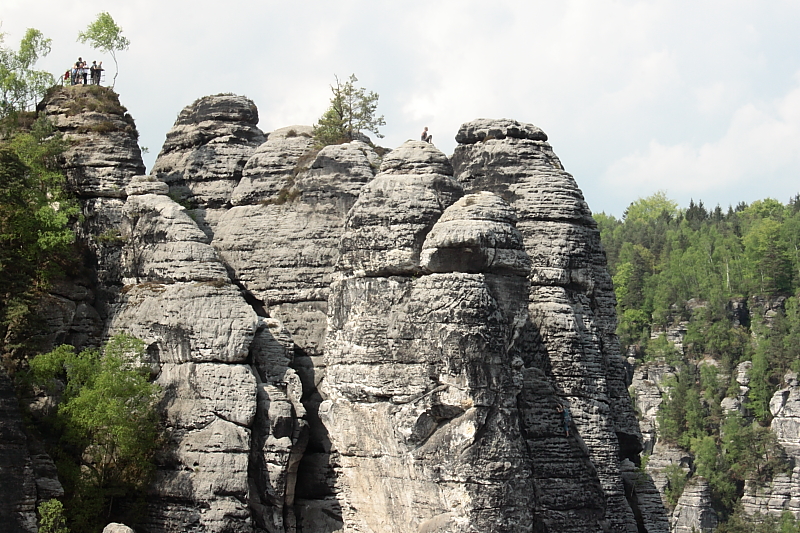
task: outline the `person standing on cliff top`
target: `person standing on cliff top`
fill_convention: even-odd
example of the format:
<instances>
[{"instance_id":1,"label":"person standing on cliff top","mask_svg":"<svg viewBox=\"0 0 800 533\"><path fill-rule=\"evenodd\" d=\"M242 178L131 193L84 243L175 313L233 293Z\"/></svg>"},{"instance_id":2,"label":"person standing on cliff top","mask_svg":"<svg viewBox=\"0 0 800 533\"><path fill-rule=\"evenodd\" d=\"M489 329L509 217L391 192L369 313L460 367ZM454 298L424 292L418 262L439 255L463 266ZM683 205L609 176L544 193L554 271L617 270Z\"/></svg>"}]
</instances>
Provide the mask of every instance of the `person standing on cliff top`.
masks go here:
<instances>
[{"instance_id":1,"label":"person standing on cliff top","mask_svg":"<svg viewBox=\"0 0 800 533\"><path fill-rule=\"evenodd\" d=\"M421 135L421 141L431 143L432 137L432 135L428 134L428 127L426 126L423 131Z\"/></svg>"}]
</instances>

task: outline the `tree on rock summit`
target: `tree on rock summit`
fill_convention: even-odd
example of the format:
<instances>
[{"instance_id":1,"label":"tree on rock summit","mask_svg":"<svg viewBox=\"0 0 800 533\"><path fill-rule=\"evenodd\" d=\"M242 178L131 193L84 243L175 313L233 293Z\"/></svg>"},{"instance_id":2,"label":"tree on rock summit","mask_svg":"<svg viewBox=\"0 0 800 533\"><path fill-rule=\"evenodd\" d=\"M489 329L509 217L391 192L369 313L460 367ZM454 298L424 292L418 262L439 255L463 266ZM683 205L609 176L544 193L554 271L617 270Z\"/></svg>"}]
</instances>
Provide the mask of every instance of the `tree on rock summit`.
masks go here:
<instances>
[{"instance_id":1,"label":"tree on rock summit","mask_svg":"<svg viewBox=\"0 0 800 533\"><path fill-rule=\"evenodd\" d=\"M328 145L351 141L357 138L363 129L373 133L379 138L384 137L379 132L378 127L386 124L383 115L376 116L379 95L373 91L367 92L365 88L356 87L355 83L359 80L352 74L346 82L342 82L335 76L336 84L331 86L332 95L330 108L325 112L314 127L314 138L319 144Z\"/></svg>"},{"instance_id":2,"label":"tree on rock summit","mask_svg":"<svg viewBox=\"0 0 800 533\"><path fill-rule=\"evenodd\" d=\"M130 41L126 37L122 36L122 30L115 22L108 12L102 12L97 15L96 20L89 25L84 32L78 33L78 41L82 43L89 41L92 47L110 54L115 64L115 73L112 85L112 89L114 88L117 75L118 75L118 64L116 58L116 52L129 49Z\"/></svg>"}]
</instances>

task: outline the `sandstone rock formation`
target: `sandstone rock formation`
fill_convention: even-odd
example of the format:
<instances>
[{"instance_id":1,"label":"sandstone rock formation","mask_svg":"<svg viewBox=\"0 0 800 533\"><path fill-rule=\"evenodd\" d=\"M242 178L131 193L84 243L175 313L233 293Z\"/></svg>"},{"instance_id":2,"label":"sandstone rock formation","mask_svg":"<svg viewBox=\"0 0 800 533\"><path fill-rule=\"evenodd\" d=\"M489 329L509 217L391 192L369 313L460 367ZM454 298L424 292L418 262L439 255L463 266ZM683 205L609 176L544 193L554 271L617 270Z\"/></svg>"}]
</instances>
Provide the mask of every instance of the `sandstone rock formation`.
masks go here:
<instances>
[{"instance_id":1,"label":"sandstone rock formation","mask_svg":"<svg viewBox=\"0 0 800 533\"><path fill-rule=\"evenodd\" d=\"M144 339L155 379L162 387L166 445L158 455L158 470L141 532L191 530L212 532L457 531L667 532L668 524L651 479L635 467L642 445L615 333L614 299L597 228L574 180L563 169L540 128L508 120L479 120L463 125L452 161L430 144L410 141L382 158L362 140L314 150L308 127L294 126L265 135L257 128L257 109L247 98L220 95L201 99L181 112L150 176L141 176L140 160L98 178L75 163L74 179L89 219L82 233L97 264L92 276L52 293L53 343L72 338L91 345L120 330ZM49 112L68 116L69 99L48 104ZM561 405L573 413L565 426Z\"/></svg>"},{"instance_id":2,"label":"sandstone rock formation","mask_svg":"<svg viewBox=\"0 0 800 533\"><path fill-rule=\"evenodd\" d=\"M714 533L719 523L716 513L711 506L711 492L707 480L696 475L688 481L672 515L672 533Z\"/></svg>"},{"instance_id":3,"label":"sandstone rock formation","mask_svg":"<svg viewBox=\"0 0 800 533\"><path fill-rule=\"evenodd\" d=\"M255 149L265 141L265 136L257 126L259 118L255 104L245 97L221 94L201 98L182 110L173 127L167 134L166 140L152 170L152 174L169 185L171 194L178 200L193 208L194 214L204 232L211 235L219 217L231 204L232 193L242 177L243 169Z\"/></svg>"},{"instance_id":4,"label":"sandstone rock formation","mask_svg":"<svg viewBox=\"0 0 800 533\"><path fill-rule=\"evenodd\" d=\"M774 417L771 423L771 427L794 469L788 474L780 474L765 485L746 481L742 502L744 510L749 514L756 514L779 516L785 511L791 511L796 518L800 518L800 389L796 373L790 372L784 378L785 387L775 392L769 406Z\"/></svg>"},{"instance_id":5,"label":"sandstone rock formation","mask_svg":"<svg viewBox=\"0 0 800 533\"><path fill-rule=\"evenodd\" d=\"M614 531L637 531L629 503L626 499L619 467L620 457L638 461L638 454L642 449L641 436L625 381L626 374L615 332L615 300L596 225L574 179L566 172L540 129L510 121L482 121L463 124L456 137L459 143L453 156L454 175L468 191L489 190L506 199L516 211L525 247L532 261L529 312L543 340L541 355L533 364L542 368L551 378L557 391L569 401L579 431L590 451L608 502L606 517Z\"/></svg>"}]
</instances>

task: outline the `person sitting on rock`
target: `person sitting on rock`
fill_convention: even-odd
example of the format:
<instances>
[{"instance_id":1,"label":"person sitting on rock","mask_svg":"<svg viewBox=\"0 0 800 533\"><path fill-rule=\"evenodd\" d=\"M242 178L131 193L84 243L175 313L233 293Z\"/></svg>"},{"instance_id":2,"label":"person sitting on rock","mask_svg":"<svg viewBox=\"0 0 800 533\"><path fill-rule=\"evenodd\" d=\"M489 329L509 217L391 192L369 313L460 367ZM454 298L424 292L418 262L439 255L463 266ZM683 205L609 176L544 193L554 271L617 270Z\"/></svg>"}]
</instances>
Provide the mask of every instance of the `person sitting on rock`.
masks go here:
<instances>
[{"instance_id":1,"label":"person sitting on rock","mask_svg":"<svg viewBox=\"0 0 800 533\"><path fill-rule=\"evenodd\" d=\"M421 135L421 141L431 143L432 137L432 135L428 134L428 127L426 126L423 131Z\"/></svg>"},{"instance_id":2,"label":"person sitting on rock","mask_svg":"<svg viewBox=\"0 0 800 533\"><path fill-rule=\"evenodd\" d=\"M570 436L570 431L571 417L570 412L568 406L558 403L556 407L557 411L563 415L563 423L566 437Z\"/></svg>"}]
</instances>

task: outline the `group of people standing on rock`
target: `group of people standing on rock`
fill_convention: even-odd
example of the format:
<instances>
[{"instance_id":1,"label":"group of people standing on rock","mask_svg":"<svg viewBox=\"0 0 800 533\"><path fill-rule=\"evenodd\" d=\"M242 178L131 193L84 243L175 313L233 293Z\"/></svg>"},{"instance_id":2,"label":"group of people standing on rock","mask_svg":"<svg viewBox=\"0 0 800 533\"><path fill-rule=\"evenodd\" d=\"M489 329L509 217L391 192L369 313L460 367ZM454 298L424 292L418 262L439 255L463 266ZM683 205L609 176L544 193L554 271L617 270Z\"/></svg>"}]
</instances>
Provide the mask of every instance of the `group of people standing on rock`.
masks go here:
<instances>
[{"instance_id":1,"label":"group of people standing on rock","mask_svg":"<svg viewBox=\"0 0 800 533\"><path fill-rule=\"evenodd\" d=\"M99 85L101 80L101 75L103 70L102 65L102 61L98 64L95 60L87 69L87 62L83 61L80 56L71 69L66 71L63 78L65 82L69 80L71 85L88 84L88 77L91 76L91 84L95 85Z\"/></svg>"}]
</instances>

